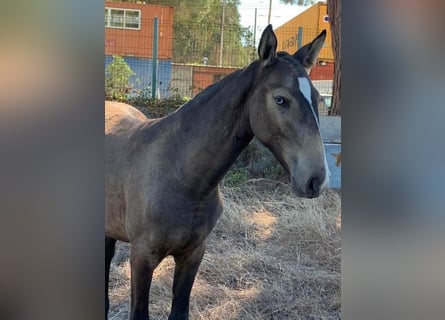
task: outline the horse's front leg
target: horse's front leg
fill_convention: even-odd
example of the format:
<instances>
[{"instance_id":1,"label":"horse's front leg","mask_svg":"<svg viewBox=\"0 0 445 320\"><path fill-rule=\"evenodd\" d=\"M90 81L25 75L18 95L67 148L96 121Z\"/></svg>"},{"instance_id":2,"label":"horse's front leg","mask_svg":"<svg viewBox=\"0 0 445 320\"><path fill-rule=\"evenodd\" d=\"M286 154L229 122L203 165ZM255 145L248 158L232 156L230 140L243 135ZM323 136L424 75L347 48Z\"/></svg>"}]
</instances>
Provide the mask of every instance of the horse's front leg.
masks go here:
<instances>
[{"instance_id":1,"label":"horse's front leg","mask_svg":"<svg viewBox=\"0 0 445 320\"><path fill-rule=\"evenodd\" d=\"M173 288L173 297L171 313L168 319L171 320L189 320L189 308L190 296L195 277L203 257L205 248L205 244L203 243L193 251L182 255L174 255L175 263L175 268Z\"/></svg>"},{"instance_id":2,"label":"horse's front leg","mask_svg":"<svg viewBox=\"0 0 445 320\"><path fill-rule=\"evenodd\" d=\"M149 320L148 306L149 298L149 293L153 272L154 270L161 260L159 253L155 250L150 250L148 246L140 245L133 245L132 243L130 260L131 266L131 307L130 320Z\"/></svg>"},{"instance_id":3,"label":"horse's front leg","mask_svg":"<svg viewBox=\"0 0 445 320\"><path fill-rule=\"evenodd\" d=\"M109 276L111 264L112 259L115 253L115 250L116 240L112 238L106 237L105 238L105 319L108 319L109 302L109 298L108 294L109 288L108 289L109 283Z\"/></svg>"}]
</instances>

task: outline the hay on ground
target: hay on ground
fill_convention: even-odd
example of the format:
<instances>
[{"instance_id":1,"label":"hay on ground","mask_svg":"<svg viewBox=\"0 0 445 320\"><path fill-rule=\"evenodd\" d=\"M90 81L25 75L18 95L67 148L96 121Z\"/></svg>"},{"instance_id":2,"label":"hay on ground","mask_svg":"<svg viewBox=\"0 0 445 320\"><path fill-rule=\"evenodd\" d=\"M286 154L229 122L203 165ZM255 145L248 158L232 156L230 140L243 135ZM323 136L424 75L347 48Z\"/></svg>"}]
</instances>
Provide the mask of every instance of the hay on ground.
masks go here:
<instances>
[{"instance_id":1,"label":"hay on ground","mask_svg":"<svg viewBox=\"0 0 445 320\"><path fill-rule=\"evenodd\" d=\"M291 194L288 186L276 181L260 179L248 181L244 185L234 188L224 187L222 191L225 208L223 215L208 238L207 250L193 287L190 310L190 318L202 320L267 319L340 319L340 259L341 255L339 213L340 215L340 196L337 191L327 190L320 198L310 200L297 198ZM127 319L129 311L130 281L129 245L120 243L118 247L117 253L112 265L110 283L110 310L109 319ZM167 319L170 310L172 281L174 266L173 258L167 257L156 269L150 293L150 319Z\"/></svg>"}]
</instances>

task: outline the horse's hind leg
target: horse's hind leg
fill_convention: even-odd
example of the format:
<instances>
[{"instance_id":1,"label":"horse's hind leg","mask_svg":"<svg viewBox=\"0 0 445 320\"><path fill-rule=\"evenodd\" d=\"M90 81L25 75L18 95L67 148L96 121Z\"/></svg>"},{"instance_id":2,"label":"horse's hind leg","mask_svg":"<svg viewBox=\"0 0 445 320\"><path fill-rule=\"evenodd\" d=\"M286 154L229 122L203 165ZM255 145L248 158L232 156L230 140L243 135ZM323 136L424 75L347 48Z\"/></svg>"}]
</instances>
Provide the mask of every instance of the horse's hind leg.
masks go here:
<instances>
[{"instance_id":1,"label":"horse's hind leg","mask_svg":"<svg viewBox=\"0 0 445 320\"><path fill-rule=\"evenodd\" d=\"M108 312L109 308L108 285L109 281L109 276L111 261L113 257L115 252L115 248L116 240L112 238L106 237L105 238L105 319L107 319Z\"/></svg>"},{"instance_id":2,"label":"horse's hind leg","mask_svg":"<svg viewBox=\"0 0 445 320\"><path fill-rule=\"evenodd\" d=\"M175 268L173 290L172 310L168 319L171 320L189 320L189 308L190 296L195 277L198 270L204 254L205 245L202 244L192 252L187 252L187 254L174 256L176 265Z\"/></svg>"},{"instance_id":3,"label":"horse's hind leg","mask_svg":"<svg viewBox=\"0 0 445 320\"><path fill-rule=\"evenodd\" d=\"M148 307L149 293L153 272L154 270L161 260L161 257L158 251L150 249L148 245L136 245L132 243L130 260L131 264L131 309L130 320L149 320Z\"/></svg>"}]
</instances>

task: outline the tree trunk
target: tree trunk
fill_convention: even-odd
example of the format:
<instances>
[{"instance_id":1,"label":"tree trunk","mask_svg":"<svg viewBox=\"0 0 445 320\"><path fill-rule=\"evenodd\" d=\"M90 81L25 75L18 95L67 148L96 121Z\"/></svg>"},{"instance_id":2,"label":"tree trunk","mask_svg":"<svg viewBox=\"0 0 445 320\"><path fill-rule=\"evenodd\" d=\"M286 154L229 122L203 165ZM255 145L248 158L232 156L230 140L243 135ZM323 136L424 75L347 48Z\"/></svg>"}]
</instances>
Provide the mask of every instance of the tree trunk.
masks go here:
<instances>
[{"instance_id":1,"label":"tree trunk","mask_svg":"<svg viewBox=\"0 0 445 320\"><path fill-rule=\"evenodd\" d=\"M329 18L331 28L332 42L334 57L334 68L333 91L332 104L328 115L340 115L340 100L341 78L341 0L327 0L327 10Z\"/></svg>"}]
</instances>

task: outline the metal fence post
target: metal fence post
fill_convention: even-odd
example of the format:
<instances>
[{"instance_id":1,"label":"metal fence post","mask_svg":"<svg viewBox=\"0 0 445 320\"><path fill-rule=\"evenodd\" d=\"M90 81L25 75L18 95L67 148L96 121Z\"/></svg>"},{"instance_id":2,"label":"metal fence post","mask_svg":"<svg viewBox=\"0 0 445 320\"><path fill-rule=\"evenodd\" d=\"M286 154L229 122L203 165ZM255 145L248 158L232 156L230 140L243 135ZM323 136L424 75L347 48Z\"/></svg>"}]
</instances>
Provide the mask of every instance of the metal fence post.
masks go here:
<instances>
[{"instance_id":1,"label":"metal fence post","mask_svg":"<svg viewBox=\"0 0 445 320\"><path fill-rule=\"evenodd\" d=\"M153 23L153 47L152 68L152 86L151 95L152 99L156 99L156 93L157 87L156 89L157 73L158 52L158 19L159 18L155 17Z\"/></svg>"},{"instance_id":2,"label":"metal fence post","mask_svg":"<svg viewBox=\"0 0 445 320\"><path fill-rule=\"evenodd\" d=\"M298 27L297 42L297 49L300 49L302 46L303 28L302 26L301 26Z\"/></svg>"}]
</instances>

